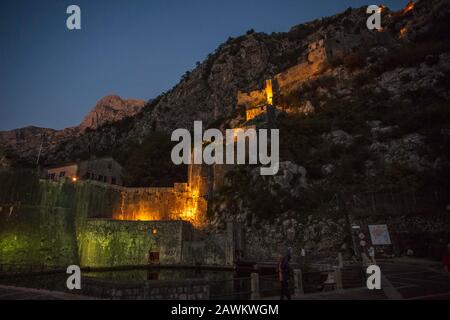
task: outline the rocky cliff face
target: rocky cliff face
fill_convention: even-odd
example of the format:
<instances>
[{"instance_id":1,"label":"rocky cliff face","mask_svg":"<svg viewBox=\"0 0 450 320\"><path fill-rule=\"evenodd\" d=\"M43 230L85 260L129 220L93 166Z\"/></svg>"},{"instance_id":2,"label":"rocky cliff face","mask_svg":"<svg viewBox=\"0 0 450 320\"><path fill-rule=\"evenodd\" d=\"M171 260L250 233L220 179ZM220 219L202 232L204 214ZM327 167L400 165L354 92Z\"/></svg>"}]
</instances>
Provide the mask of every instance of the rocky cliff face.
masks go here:
<instances>
[{"instance_id":1,"label":"rocky cliff face","mask_svg":"<svg viewBox=\"0 0 450 320\"><path fill-rule=\"evenodd\" d=\"M185 74L177 86L148 103L124 101L116 97L107 97L100 102L80 127L58 131L48 129L28 128L0 134L0 141L22 158L36 157L44 134L43 156L47 164L113 152L126 157L130 145L137 149L144 139L156 131L170 132L177 128L191 128L195 120L202 120L205 125L219 128L239 126L244 120L244 109L238 106L238 92L252 92L262 89L266 79L275 79L281 86L274 102L281 111L277 120L280 131L281 170L279 176L263 178L258 175L259 168L240 168L228 176L221 191L214 195L211 226L220 229L229 218L238 219L244 223L247 236L261 247L271 243L282 246L288 239L293 247L305 247L325 253L331 248L338 249L345 240L333 236L348 228L347 213L405 215L441 212L450 201L448 197L450 164L450 112L449 108L450 62L450 3L444 0L423 0L416 3L413 10L396 12L383 11L383 31L369 31L366 27L366 8L348 10L340 14L294 27L287 33L266 34L252 32L230 40L220 46L193 70ZM304 233L303 240L294 235Z\"/></svg>"},{"instance_id":2,"label":"rocky cliff face","mask_svg":"<svg viewBox=\"0 0 450 320\"><path fill-rule=\"evenodd\" d=\"M412 12L405 14L391 12L387 10L383 13L384 32L369 31L365 25L367 15L364 8L349 10L341 14L293 27L289 32L268 35L251 31L246 35L236 38L231 38L220 46L193 70L184 75L179 84L144 107L143 101L123 100L115 96L109 96L102 99L77 129L82 133L89 129L97 130L84 137L77 135L69 136L69 141L55 154L53 149L45 150L45 155L55 159L73 157L72 152L78 149L81 153L111 149L111 146L104 143L122 143L128 139L141 139L155 130L170 132L177 128L191 128L194 120L202 120L207 126L212 124L226 126L240 111L237 107L237 96L239 91L246 92L262 88L265 79L273 78L284 84L283 96L288 97L299 86L324 74L339 80L352 80L358 73L349 72L349 68L338 68L335 63L347 59L351 70L359 63L369 61L369 66L378 62L377 58L397 47L420 38L436 28L431 20L436 16L445 16L445 0L420 1ZM18 147L23 139L11 140L11 134L6 134L8 146L22 157L27 157L30 152ZM341 96L349 96L352 92L347 83L341 81L339 92ZM37 133L21 129L20 136L32 136ZM106 122L119 121L119 125L101 128ZM140 113L131 122L127 120L125 124L119 120ZM36 149L40 146L34 142L27 144L29 149ZM382 76L386 79L393 76L389 73ZM351 54L356 52L363 52L357 57ZM287 108L292 107L292 103L284 103ZM326 83L320 87L326 89Z\"/></svg>"},{"instance_id":3,"label":"rocky cliff face","mask_svg":"<svg viewBox=\"0 0 450 320\"><path fill-rule=\"evenodd\" d=\"M56 130L31 126L4 132L0 132L0 144L4 150L18 158L25 161L32 162L36 161L40 152L43 159L52 154L62 145L77 141L87 130L95 130L104 125L116 122L135 115L142 110L146 102L142 100L130 99L125 100L116 95L112 95L104 97L100 100L79 126L63 129L65 130Z\"/></svg>"},{"instance_id":4,"label":"rocky cliff face","mask_svg":"<svg viewBox=\"0 0 450 320\"><path fill-rule=\"evenodd\" d=\"M191 128L195 120L202 120L205 126L226 127L237 125L244 112L238 105L238 92L249 92L262 89L265 79L276 79L280 86L276 104L290 114L301 114L307 109L309 114L322 110L333 100L337 100L343 105L354 100L359 93L366 91L393 98L386 103L394 105L400 102L414 101L412 93L431 92L440 99L448 99L448 51L446 31L450 9L447 0L418 1L413 10L408 12L392 12L386 9L383 13L383 32L371 31L366 28L367 15L364 8L348 10L341 14L293 27L289 32L268 34L249 31L246 35L230 39L221 45L193 70L186 73L175 87L144 106L143 101L123 100L115 96L104 97L79 127L58 131L47 129L27 128L0 134L0 140L9 150L26 159L36 155L44 136L43 158L48 162L59 162L98 153L106 153L126 145L131 141L138 143L155 131L170 132L177 128ZM334 125L324 134L345 129ZM349 110L349 118L355 117L355 112ZM375 118L362 121L381 120Z\"/></svg>"},{"instance_id":5,"label":"rocky cliff face","mask_svg":"<svg viewBox=\"0 0 450 320\"><path fill-rule=\"evenodd\" d=\"M92 152L104 152L129 140L140 140L155 131L170 132L177 128L191 128L195 120L202 120L205 126L227 127L243 111L237 107L237 96L239 91L246 92L259 89L264 85L264 81L301 64L307 64L311 57L308 46L315 41L336 33L335 28L347 19L349 24L356 24L355 20L364 26L366 16L364 10L349 10L344 13L328 18L293 27L289 32L268 34L249 31L246 35L230 39L221 45L193 70L186 73L173 89L163 94L146 106L140 114L131 121L120 121L116 125L98 128L95 132L90 132L62 146L56 153L48 154L50 161L57 161ZM286 77L290 84L308 80L298 75L304 72L298 68L290 71ZM374 36L367 29L357 28L353 31L373 40ZM316 76L318 72L311 72L309 79Z\"/></svg>"},{"instance_id":6,"label":"rocky cliff face","mask_svg":"<svg viewBox=\"0 0 450 320\"><path fill-rule=\"evenodd\" d=\"M144 100L129 99L125 100L121 99L119 96L113 95L109 95L100 100L79 126L80 131L84 132L88 129L94 130L107 123L116 122L125 118L134 116L142 110L146 103Z\"/></svg>"},{"instance_id":7,"label":"rocky cliff face","mask_svg":"<svg viewBox=\"0 0 450 320\"><path fill-rule=\"evenodd\" d=\"M262 178L257 174L258 168L240 168L229 173L222 190L216 194L211 225L215 228L223 228L226 221L230 219L241 221L250 246L260 258L267 250L257 249L273 247L271 252L281 252L278 247L306 248L315 254L326 256L352 244L341 237L350 227L348 217L366 217L361 225L387 223L394 230L398 220L429 221L438 225L439 217L445 217L446 225L450 222L446 215L446 207L450 200L449 190L450 154L450 111L448 107L450 95L450 54L449 38L444 30L449 27L450 5L447 1L418 1L410 12L388 12L383 21L384 31L368 35L362 30L358 33L354 28L359 25L357 9L332 18L328 28L326 19L310 38L325 36L324 50L313 58L326 61L328 65L311 73L311 66L302 61L273 76L286 82L277 105L287 111L278 117L282 161L279 176ZM406 232L419 238L418 234L428 231L426 225L418 225L416 229L410 227ZM433 242L446 241L450 235L446 232L435 237ZM307 115L302 110L307 103L310 107ZM337 49L345 53L332 57ZM348 37L352 38L349 45L345 44ZM343 37L339 30L346 30ZM336 40L345 45L338 46Z\"/></svg>"}]
</instances>

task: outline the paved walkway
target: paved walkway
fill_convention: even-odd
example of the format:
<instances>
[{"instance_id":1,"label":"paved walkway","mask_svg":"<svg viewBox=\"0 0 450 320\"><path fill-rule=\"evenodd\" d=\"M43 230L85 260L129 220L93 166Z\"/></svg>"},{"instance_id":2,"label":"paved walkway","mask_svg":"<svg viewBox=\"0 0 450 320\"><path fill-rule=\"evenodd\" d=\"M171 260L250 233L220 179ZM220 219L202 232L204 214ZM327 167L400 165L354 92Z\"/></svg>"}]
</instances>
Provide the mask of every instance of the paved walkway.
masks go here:
<instances>
[{"instance_id":1,"label":"paved walkway","mask_svg":"<svg viewBox=\"0 0 450 320\"><path fill-rule=\"evenodd\" d=\"M382 290L369 290L366 288L361 288L346 290L339 292L328 292L306 295L300 300L450 300L450 280L446 274L437 267L431 267L426 264L414 264L399 262L391 263L379 263L382 273Z\"/></svg>"},{"instance_id":2,"label":"paved walkway","mask_svg":"<svg viewBox=\"0 0 450 320\"><path fill-rule=\"evenodd\" d=\"M382 273L388 282L389 281L392 287L398 294L400 299L417 300L442 299L450 300L450 280L448 276L438 268L416 265L396 263L395 264L383 263L381 266Z\"/></svg>"},{"instance_id":3,"label":"paved walkway","mask_svg":"<svg viewBox=\"0 0 450 320\"><path fill-rule=\"evenodd\" d=\"M341 292L329 292L310 294L295 300L386 300L388 299L386 295L383 290L369 290L366 288L358 288L356 289L348 289Z\"/></svg>"}]
</instances>

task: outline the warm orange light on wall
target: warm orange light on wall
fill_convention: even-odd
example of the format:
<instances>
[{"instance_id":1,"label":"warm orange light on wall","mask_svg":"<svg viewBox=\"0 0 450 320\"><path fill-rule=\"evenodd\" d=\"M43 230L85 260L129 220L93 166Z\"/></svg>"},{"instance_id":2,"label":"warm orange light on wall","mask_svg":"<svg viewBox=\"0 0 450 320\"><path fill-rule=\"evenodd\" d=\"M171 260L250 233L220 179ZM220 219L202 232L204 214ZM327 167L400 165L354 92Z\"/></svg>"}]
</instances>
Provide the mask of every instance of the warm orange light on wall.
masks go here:
<instances>
[{"instance_id":1,"label":"warm orange light on wall","mask_svg":"<svg viewBox=\"0 0 450 320\"><path fill-rule=\"evenodd\" d=\"M147 221L152 221L159 220L161 219L154 214L147 212L146 212L142 209L134 215L134 219L130 219L132 220Z\"/></svg>"},{"instance_id":2,"label":"warm orange light on wall","mask_svg":"<svg viewBox=\"0 0 450 320\"><path fill-rule=\"evenodd\" d=\"M272 80L266 80L266 90L265 88L266 93L267 101L268 104L271 105L273 104L273 91Z\"/></svg>"},{"instance_id":3,"label":"warm orange light on wall","mask_svg":"<svg viewBox=\"0 0 450 320\"><path fill-rule=\"evenodd\" d=\"M131 194L126 191L121 192L121 203L120 207L113 215L113 220L130 221L153 221L172 220L176 221L181 220L192 223L195 226L202 226L204 222L204 218L207 206L206 201L201 194L202 177L199 172L192 171L189 184L185 184L182 188L179 186L172 188L165 188L158 190L151 190L140 192L132 192ZM151 229L148 231L155 235L159 231Z\"/></svg>"},{"instance_id":4,"label":"warm orange light on wall","mask_svg":"<svg viewBox=\"0 0 450 320\"><path fill-rule=\"evenodd\" d=\"M402 14L405 14L414 9L415 5L415 4L412 0L411 3L410 1L404 9L403 8Z\"/></svg>"}]
</instances>

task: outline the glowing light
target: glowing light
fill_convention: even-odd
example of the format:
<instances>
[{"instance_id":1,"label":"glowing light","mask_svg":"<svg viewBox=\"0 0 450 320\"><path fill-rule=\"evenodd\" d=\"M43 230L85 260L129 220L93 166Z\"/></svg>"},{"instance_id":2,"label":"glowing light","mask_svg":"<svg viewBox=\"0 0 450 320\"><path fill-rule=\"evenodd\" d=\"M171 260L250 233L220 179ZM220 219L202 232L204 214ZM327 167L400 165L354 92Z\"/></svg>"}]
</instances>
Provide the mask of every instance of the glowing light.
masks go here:
<instances>
[{"instance_id":1,"label":"glowing light","mask_svg":"<svg viewBox=\"0 0 450 320\"><path fill-rule=\"evenodd\" d=\"M190 178L190 184L186 184L186 188L168 188L160 191L158 196L142 197L130 196L125 190L122 193L120 209L113 214L113 220L130 221L151 221L172 220L174 221L181 220L192 223L194 226L201 227L204 223L204 215L206 208L206 201L201 195L201 176L197 173L192 173L194 176ZM151 229L151 233L155 235L159 231ZM166 205L166 200L162 199L166 199L169 201Z\"/></svg>"},{"instance_id":2,"label":"glowing light","mask_svg":"<svg viewBox=\"0 0 450 320\"><path fill-rule=\"evenodd\" d=\"M72 182L77 182L78 180L78 178L76 177L72 177Z\"/></svg>"},{"instance_id":3,"label":"glowing light","mask_svg":"<svg viewBox=\"0 0 450 320\"><path fill-rule=\"evenodd\" d=\"M402 14L405 14L414 9L415 5L415 4L412 0L411 3L410 1L404 9L403 8Z\"/></svg>"},{"instance_id":4,"label":"glowing light","mask_svg":"<svg viewBox=\"0 0 450 320\"><path fill-rule=\"evenodd\" d=\"M399 38L404 38L406 35L408 31L406 27L403 27L400 31L399 36L401 37Z\"/></svg>"},{"instance_id":5,"label":"glowing light","mask_svg":"<svg viewBox=\"0 0 450 320\"><path fill-rule=\"evenodd\" d=\"M273 91L272 80L266 80L266 86L265 90L267 99L267 103L270 105L274 104L273 103Z\"/></svg>"}]
</instances>

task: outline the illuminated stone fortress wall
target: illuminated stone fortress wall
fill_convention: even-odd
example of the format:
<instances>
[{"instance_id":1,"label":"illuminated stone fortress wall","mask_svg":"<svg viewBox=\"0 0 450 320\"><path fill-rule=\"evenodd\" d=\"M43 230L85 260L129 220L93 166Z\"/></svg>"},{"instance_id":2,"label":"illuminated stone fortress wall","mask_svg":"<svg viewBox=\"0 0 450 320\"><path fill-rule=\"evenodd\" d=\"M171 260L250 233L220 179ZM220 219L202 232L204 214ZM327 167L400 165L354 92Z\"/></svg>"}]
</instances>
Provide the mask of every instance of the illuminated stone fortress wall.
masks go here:
<instances>
[{"instance_id":1,"label":"illuminated stone fortress wall","mask_svg":"<svg viewBox=\"0 0 450 320\"><path fill-rule=\"evenodd\" d=\"M182 250L188 250L190 240L198 242L189 252L190 256L204 257L208 250L215 250L211 255L219 257L215 263L226 263L222 245L204 247L199 245L195 227L202 227L206 222L207 203L210 187L207 168L200 166L192 166L189 170L189 182L177 184L172 188L128 188L92 181L77 181L63 180L59 182L43 180L32 174L0 173L0 253L0 264L27 265L62 266L73 264L102 267L147 263L151 252L158 253L160 263L172 264L183 263L188 259L194 263L191 257L181 254Z\"/></svg>"},{"instance_id":2,"label":"illuminated stone fortress wall","mask_svg":"<svg viewBox=\"0 0 450 320\"><path fill-rule=\"evenodd\" d=\"M187 221L198 227L202 227L206 223L207 203L207 199L211 188L209 187L211 183L207 167L199 165L189 165L188 183L176 183L173 188L118 188L121 192L121 201L119 206L112 214L111 218L115 220L138 221L156 221L179 220Z\"/></svg>"}]
</instances>

